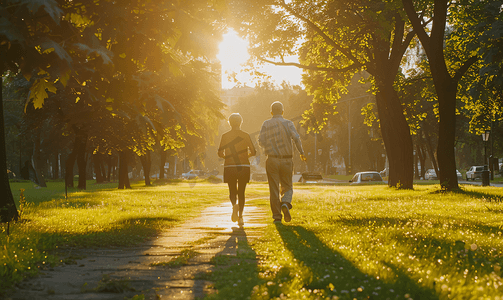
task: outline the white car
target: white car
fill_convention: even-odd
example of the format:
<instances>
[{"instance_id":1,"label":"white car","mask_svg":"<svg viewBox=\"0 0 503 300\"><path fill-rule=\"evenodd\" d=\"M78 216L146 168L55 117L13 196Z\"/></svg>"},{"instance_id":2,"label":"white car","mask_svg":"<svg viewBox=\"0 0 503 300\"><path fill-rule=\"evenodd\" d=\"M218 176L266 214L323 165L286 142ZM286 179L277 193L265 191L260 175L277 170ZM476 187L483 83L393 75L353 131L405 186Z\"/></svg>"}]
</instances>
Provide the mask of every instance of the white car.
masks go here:
<instances>
[{"instance_id":1,"label":"white car","mask_svg":"<svg viewBox=\"0 0 503 300\"><path fill-rule=\"evenodd\" d=\"M425 174L425 180L434 180L438 179L438 177L434 169L428 169Z\"/></svg>"},{"instance_id":2,"label":"white car","mask_svg":"<svg viewBox=\"0 0 503 300\"><path fill-rule=\"evenodd\" d=\"M182 173L182 178L187 179L194 179L198 177L199 176L201 171L199 170L190 170L190 171L186 173Z\"/></svg>"},{"instance_id":3,"label":"white car","mask_svg":"<svg viewBox=\"0 0 503 300\"><path fill-rule=\"evenodd\" d=\"M474 180L478 178L482 178L482 173L484 169L484 166L472 166L466 173L466 180Z\"/></svg>"},{"instance_id":4,"label":"white car","mask_svg":"<svg viewBox=\"0 0 503 300\"><path fill-rule=\"evenodd\" d=\"M365 172L359 172L355 174L353 178L349 181L352 185L359 185L366 184L379 183L383 183L382 177L381 176L378 172L372 171L369 171Z\"/></svg>"}]
</instances>

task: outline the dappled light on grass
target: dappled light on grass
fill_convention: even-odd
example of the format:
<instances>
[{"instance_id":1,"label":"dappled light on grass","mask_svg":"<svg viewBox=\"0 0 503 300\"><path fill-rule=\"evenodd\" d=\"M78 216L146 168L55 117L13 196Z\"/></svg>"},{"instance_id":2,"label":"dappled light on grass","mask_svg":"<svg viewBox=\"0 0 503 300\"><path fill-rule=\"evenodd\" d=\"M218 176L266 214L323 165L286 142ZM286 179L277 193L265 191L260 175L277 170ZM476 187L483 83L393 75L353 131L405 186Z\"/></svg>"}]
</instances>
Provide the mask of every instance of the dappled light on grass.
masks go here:
<instances>
[{"instance_id":1,"label":"dappled light on grass","mask_svg":"<svg viewBox=\"0 0 503 300\"><path fill-rule=\"evenodd\" d=\"M213 272L197 275L214 282L215 293L208 296L209 299L327 299L454 299L494 299L503 294L501 271L503 264L503 203L499 200L501 189L465 186L461 192L438 192L439 185L421 185L412 190L399 190L382 186L318 186L296 185L302 192L294 193L292 216L292 222L275 226L270 217L267 184L250 184L247 189L247 204L261 207L269 211L264 222L272 222L268 227L245 228L244 232L251 231L261 238L239 245L237 258L221 257L215 258ZM228 190L225 184L216 185L199 182L193 186L183 183L147 188L139 186L132 190L103 189L92 192L72 192L68 200L61 197L28 205L23 215L25 219L13 226L10 241L5 235L0 236L2 240L0 275L11 274L14 282L30 272L61 261L52 255L55 248L132 245L138 243L185 218L197 215L206 206L228 201ZM25 194L29 203L32 191L27 190Z\"/></svg>"},{"instance_id":2,"label":"dappled light on grass","mask_svg":"<svg viewBox=\"0 0 503 300\"><path fill-rule=\"evenodd\" d=\"M503 220L501 216L503 203L492 201L501 195L500 190L477 187L466 187L463 193L436 193L437 186L418 186L414 191L398 190L380 186L368 187L327 187L313 188L311 193L302 193L295 196L291 223L268 227L263 238L252 245L261 258L258 277L265 281L254 288L252 299L290 298L323 299L365 299L369 298L382 299L448 299L457 298L464 299L495 298L503 294L501 267L503 263ZM477 197L482 192L485 196Z\"/></svg>"}]
</instances>

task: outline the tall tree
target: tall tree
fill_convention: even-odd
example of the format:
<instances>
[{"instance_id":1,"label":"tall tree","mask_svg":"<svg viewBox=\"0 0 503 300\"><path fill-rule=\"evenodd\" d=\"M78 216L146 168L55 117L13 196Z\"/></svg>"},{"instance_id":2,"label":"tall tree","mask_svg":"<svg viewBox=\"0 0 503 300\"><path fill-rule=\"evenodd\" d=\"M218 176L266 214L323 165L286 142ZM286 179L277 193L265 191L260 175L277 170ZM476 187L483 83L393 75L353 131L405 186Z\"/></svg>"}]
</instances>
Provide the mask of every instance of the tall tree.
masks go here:
<instances>
[{"instance_id":1,"label":"tall tree","mask_svg":"<svg viewBox=\"0 0 503 300\"><path fill-rule=\"evenodd\" d=\"M406 0L402 0L404 8L421 43L428 58L430 68L437 95L439 107L439 136L437 150L437 156L439 167L439 173L438 175L442 189L450 190L459 189L456 171L456 165L454 148L455 144L456 112L456 99L458 84L460 80L465 73L477 60L476 53L459 53L467 59L458 63L459 64L447 65L444 50L446 29L449 7L457 5L447 0L436 0L429 2ZM431 20L431 30L427 33L424 24ZM431 17L427 22L427 17Z\"/></svg>"},{"instance_id":2,"label":"tall tree","mask_svg":"<svg viewBox=\"0 0 503 300\"><path fill-rule=\"evenodd\" d=\"M0 168L2 175L0 178L1 182L1 191L2 195L0 198L0 223L7 222L14 220L17 220L19 216L12 194L9 182L7 171L6 158L5 135L4 126L4 120L3 99L0 108L0 132L1 136L0 149ZM0 94L1 94L3 83L0 86ZM1 101L1 95L0 98Z\"/></svg>"},{"instance_id":3,"label":"tall tree","mask_svg":"<svg viewBox=\"0 0 503 300\"><path fill-rule=\"evenodd\" d=\"M251 52L259 61L288 66L296 66L305 70L304 80L309 92L315 96L315 101L335 104L354 74L363 71L370 73L374 84L382 134L390 164L389 186L413 188L413 168L412 141L407 123L404 116L401 102L394 88L394 82L404 54L414 34L407 26L401 13L401 3L397 1L346 1L302 1L262 0L250 2L233 1L237 19L235 27L249 38L253 47ZM299 55L300 63L290 63L283 59L289 55Z\"/></svg>"},{"instance_id":4,"label":"tall tree","mask_svg":"<svg viewBox=\"0 0 503 300\"><path fill-rule=\"evenodd\" d=\"M54 73L56 79L62 72L64 64L67 68L70 61L68 54L55 40L63 37L65 32L60 29L62 12L56 1L52 0L45 1L3 1L0 6L0 74L10 71L15 72L21 71L26 77L30 78L36 68L36 73L46 72L49 68ZM0 165L2 176L0 203L0 222L7 222L17 219L18 215L14 200L11 192L6 171L5 136L3 117L3 100L0 95L1 106L0 111L1 118L0 127ZM53 91L52 86L45 78L40 78L33 84L31 97L38 105L41 98L43 99L46 94L46 87Z\"/></svg>"}]
</instances>

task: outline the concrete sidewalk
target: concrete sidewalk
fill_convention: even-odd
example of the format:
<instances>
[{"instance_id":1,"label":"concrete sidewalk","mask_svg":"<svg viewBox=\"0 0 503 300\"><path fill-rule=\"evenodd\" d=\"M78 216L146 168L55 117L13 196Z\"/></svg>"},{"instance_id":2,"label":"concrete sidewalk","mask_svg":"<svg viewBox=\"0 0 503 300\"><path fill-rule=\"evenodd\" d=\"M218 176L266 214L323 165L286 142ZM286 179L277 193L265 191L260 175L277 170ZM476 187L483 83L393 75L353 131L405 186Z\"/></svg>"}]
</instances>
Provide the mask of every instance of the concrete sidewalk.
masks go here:
<instances>
[{"instance_id":1,"label":"concrete sidewalk","mask_svg":"<svg viewBox=\"0 0 503 300\"><path fill-rule=\"evenodd\" d=\"M86 250L72 251L72 257L83 257L75 261L74 264L59 266L47 271L43 271L38 277L27 280L18 285L13 293L7 295L7 299L17 300L26 299L34 300L43 299L59 300L86 299L120 299L131 298L136 295L144 295L146 299L189 299L202 298L206 294L214 291L207 288L211 283L204 280L203 274L212 270L211 259L217 255L226 255L235 256L240 241L250 241L259 236L260 228L270 223L268 211L247 205L244 211L244 226L240 228L230 220L231 212L231 204L227 202L205 209L199 217L188 221L180 226L167 230L146 244L133 248ZM179 256L187 249L196 251L197 255L190 259L188 264L174 267L162 265ZM102 284L98 291L94 290L105 277L107 284Z\"/></svg>"}]
</instances>

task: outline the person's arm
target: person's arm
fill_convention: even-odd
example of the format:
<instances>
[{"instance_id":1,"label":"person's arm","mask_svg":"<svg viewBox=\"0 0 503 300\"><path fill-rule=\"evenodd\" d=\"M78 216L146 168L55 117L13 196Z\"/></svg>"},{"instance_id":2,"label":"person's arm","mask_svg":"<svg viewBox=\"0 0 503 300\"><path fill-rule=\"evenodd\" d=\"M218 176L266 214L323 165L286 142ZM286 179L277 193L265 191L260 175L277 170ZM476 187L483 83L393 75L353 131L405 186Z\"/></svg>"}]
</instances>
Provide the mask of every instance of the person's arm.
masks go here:
<instances>
[{"instance_id":1,"label":"person's arm","mask_svg":"<svg viewBox=\"0 0 503 300\"><path fill-rule=\"evenodd\" d=\"M223 150L222 145L224 145L224 136L222 136L220 144L218 150L218 156L221 158L225 158L224 152L224 148Z\"/></svg>"},{"instance_id":2,"label":"person's arm","mask_svg":"<svg viewBox=\"0 0 503 300\"><path fill-rule=\"evenodd\" d=\"M301 155L304 155L304 151L302 145L302 143L300 139L300 136L296 130L295 126L294 126L293 122L290 121L288 124L288 127L290 131L290 134L294 142L297 149Z\"/></svg>"},{"instance_id":3,"label":"person's arm","mask_svg":"<svg viewBox=\"0 0 503 300\"><path fill-rule=\"evenodd\" d=\"M288 127L290 131L290 134L294 142L296 147L300 154L300 157L302 161L306 161L307 159L305 156L304 152L300 138L300 136L297 131L293 123L293 122L290 121L288 124Z\"/></svg>"},{"instance_id":4,"label":"person's arm","mask_svg":"<svg viewBox=\"0 0 503 300\"><path fill-rule=\"evenodd\" d=\"M248 143L249 153L248 157L255 156L256 154L256 150L250 136L248 134Z\"/></svg>"},{"instance_id":5,"label":"person's arm","mask_svg":"<svg viewBox=\"0 0 503 300\"><path fill-rule=\"evenodd\" d=\"M266 136L265 121L262 126L260 131L258 140L259 144L262 148L265 148L266 144Z\"/></svg>"}]
</instances>

